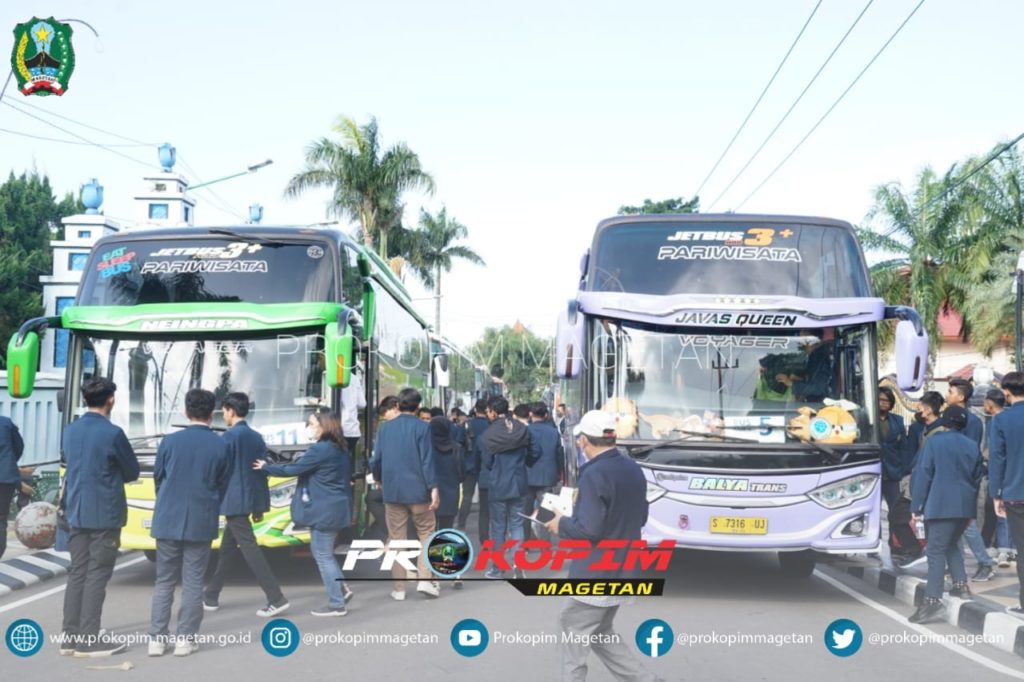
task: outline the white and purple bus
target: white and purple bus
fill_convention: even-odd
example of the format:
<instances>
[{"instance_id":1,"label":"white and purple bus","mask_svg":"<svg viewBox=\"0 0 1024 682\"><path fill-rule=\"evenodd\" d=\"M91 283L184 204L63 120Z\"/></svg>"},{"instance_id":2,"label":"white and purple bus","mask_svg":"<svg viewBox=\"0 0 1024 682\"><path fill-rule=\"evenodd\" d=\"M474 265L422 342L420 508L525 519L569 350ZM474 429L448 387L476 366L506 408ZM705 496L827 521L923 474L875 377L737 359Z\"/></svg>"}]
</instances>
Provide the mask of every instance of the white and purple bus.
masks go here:
<instances>
[{"instance_id":1,"label":"white and purple bus","mask_svg":"<svg viewBox=\"0 0 1024 682\"><path fill-rule=\"evenodd\" d=\"M601 222L583 259L578 293L559 318L555 357L562 383L561 400L577 418L587 410L600 409L616 413L618 442L644 467L651 513L644 532L647 541L676 540L677 546L715 550L776 551L784 571L809 576L820 552L845 554L877 552L880 542L880 451L877 425L878 325L897 318L895 348L898 384L913 391L923 384L929 342L916 311L874 298L864 257L851 224L827 219L785 216L688 214L615 217ZM577 467L569 461L570 481Z\"/></svg>"}]
</instances>

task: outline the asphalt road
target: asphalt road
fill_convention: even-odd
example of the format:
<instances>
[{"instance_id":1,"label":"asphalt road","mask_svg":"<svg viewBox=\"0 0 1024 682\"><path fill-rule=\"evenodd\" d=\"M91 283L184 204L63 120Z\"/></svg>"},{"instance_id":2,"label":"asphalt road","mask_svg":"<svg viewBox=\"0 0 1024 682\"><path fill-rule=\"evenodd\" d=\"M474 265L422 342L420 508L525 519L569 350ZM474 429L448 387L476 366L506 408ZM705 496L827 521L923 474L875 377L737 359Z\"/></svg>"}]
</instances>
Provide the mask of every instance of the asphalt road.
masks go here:
<instances>
[{"instance_id":1,"label":"asphalt road","mask_svg":"<svg viewBox=\"0 0 1024 682\"><path fill-rule=\"evenodd\" d=\"M188 658L147 658L145 644L135 644L125 653L105 659L78 659L58 656L56 644L47 643L38 654L25 659L0 650L5 680L151 679L156 680L319 680L323 679L452 680L559 680L559 646L492 642L480 656L468 659L455 653L448 641L453 624L466 617L481 620L491 632L559 635L556 616L564 598L526 598L506 583L468 582L462 591L445 590L439 600L427 600L411 592L404 603L389 599L390 582L352 582L357 593L346 618L313 618L308 611L325 601L312 558L275 554L271 560L292 606L287 615L304 635L319 636L387 633L434 636L435 644L303 644L288 658L270 657L259 642L264 622L254 614L263 597L243 566L221 596L221 611L205 614L202 634L251 639L219 646L212 643ZM822 679L837 681L932 679L1024 679L1022 660L982 643L950 648L935 643L881 646L876 638L924 633L965 635L946 624L916 630L904 620L909 608L840 572L825 567L808 579L787 579L780 575L773 555L681 553L674 558L663 598L643 598L621 609L616 622L621 636L635 652L634 633L641 620L657 617L668 622L679 636L719 637L719 642L685 646L677 643L661 659L642 657L647 667L667 680L771 680ZM153 565L137 554L124 557L109 586L103 625L120 634L147 633L153 576ZM19 618L36 619L48 636L59 632L64 581L52 581L0 599L0 628ZM863 630L865 642L859 652L844 659L831 654L823 643L827 625L839 618L853 619ZM797 634L787 645L767 642L728 645L722 636ZM130 672L85 670L90 665L119 665L126 660L135 666ZM612 680L593 655L589 680Z\"/></svg>"}]
</instances>

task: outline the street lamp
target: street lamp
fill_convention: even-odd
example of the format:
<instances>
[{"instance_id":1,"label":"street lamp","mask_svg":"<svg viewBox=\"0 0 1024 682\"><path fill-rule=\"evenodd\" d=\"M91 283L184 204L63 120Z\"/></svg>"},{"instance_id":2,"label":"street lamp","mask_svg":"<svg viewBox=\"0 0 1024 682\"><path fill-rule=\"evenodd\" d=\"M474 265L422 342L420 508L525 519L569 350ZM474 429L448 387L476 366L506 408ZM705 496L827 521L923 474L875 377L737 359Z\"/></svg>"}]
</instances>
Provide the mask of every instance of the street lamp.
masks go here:
<instances>
[{"instance_id":1,"label":"street lamp","mask_svg":"<svg viewBox=\"0 0 1024 682\"><path fill-rule=\"evenodd\" d=\"M190 186L189 189L193 190L217 183L246 175L250 173L254 173L260 169L270 165L274 162L270 159L265 160L265 161L248 166L246 171L244 171L209 181Z\"/></svg>"}]
</instances>

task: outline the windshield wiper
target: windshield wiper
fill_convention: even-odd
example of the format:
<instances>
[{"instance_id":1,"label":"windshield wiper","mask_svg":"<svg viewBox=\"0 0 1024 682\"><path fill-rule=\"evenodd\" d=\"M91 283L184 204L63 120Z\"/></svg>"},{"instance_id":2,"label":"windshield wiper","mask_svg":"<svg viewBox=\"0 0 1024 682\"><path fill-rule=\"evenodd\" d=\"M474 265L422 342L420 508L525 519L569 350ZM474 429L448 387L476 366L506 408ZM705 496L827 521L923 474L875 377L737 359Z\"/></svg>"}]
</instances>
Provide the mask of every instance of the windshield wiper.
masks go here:
<instances>
[{"instance_id":1,"label":"windshield wiper","mask_svg":"<svg viewBox=\"0 0 1024 682\"><path fill-rule=\"evenodd\" d=\"M208 231L212 234L228 236L241 241L269 246L275 246L301 244L306 244L309 242L303 240L271 239L256 235L240 233L232 230L221 228L210 228Z\"/></svg>"},{"instance_id":2,"label":"windshield wiper","mask_svg":"<svg viewBox=\"0 0 1024 682\"><path fill-rule=\"evenodd\" d=\"M752 443L758 443L759 441L731 436L727 436L723 434L673 429L676 432L686 434L686 437L667 441L662 441L630 452L632 456L648 453L652 451L663 447L680 444L686 442L692 442L691 437L696 436L717 438L721 440L729 442Z\"/></svg>"},{"instance_id":3,"label":"windshield wiper","mask_svg":"<svg viewBox=\"0 0 1024 682\"><path fill-rule=\"evenodd\" d=\"M827 445L810 440L797 439L800 443L809 445L823 455L825 462L829 464L839 464L844 462L846 458L846 454L840 455L833 449ZM788 428L787 433L792 436L796 437Z\"/></svg>"}]
</instances>

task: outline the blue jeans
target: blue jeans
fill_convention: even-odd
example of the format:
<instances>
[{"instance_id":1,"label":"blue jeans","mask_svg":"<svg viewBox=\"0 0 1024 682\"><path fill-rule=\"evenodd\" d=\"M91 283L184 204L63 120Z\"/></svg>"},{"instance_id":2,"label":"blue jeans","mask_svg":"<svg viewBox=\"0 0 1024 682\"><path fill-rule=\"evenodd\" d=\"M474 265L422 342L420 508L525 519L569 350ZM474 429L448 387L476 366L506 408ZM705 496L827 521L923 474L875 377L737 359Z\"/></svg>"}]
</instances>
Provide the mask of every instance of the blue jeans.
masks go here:
<instances>
[{"instance_id":1,"label":"blue jeans","mask_svg":"<svg viewBox=\"0 0 1024 682\"><path fill-rule=\"evenodd\" d=\"M965 540L980 565L993 567L997 564L989 555L980 534L976 520L972 519L960 539L957 544L958 551L962 553Z\"/></svg>"},{"instance_id":2,"label":"blue jeans","mask_svg":"<svg viewBox=\"0 0 1024 682\"><path fill-rule=\"evenodd\" d=\"M943 591L945 570L948 564L953 584L967 582L966 570L962 553L958 547L957 542L969 523L969 519L925 519L927 543L926 552L928 563L928 573L926 589L926 598L941 599Z\"/></svg>"},{"instance_id":3,"label":"blue jeans","mask_svg":"<svg viewBox=\"0 0 1024 682\"><path fill-rule=\"evenodd\" d=\"M344 578L342 571L334 555L334 544L338 530L324 531L313 529L311 533L311 551L317 566L328 595L328 603L330 608L343 608L345 603L342 593L342 586Z\"/></svg>"},{"instance_id":4,"label":"blue jeans","mask_svg":"<svg viewBox=\"0 0 1024 682\"><path fill-rule=\"evenodd\" d=\"M1003 552L1016 552L1017 548L1009 531L1009 527L1006 518L997 517L996 521L995 544L998 551Z\"/></svg>"},{"instance_id":5,"label":"blue jeans","mask_svg":"<svg viewBox=\"0 0 1024 682\"><path fill-rule=\"evenodd\" d=\"M498 548L508 539L513 539L521 543L525 540L524 519L515 512L525 513L525 498L518 498L507 500L490 500L490 536Z\"/></svg>"}]
</instances>

